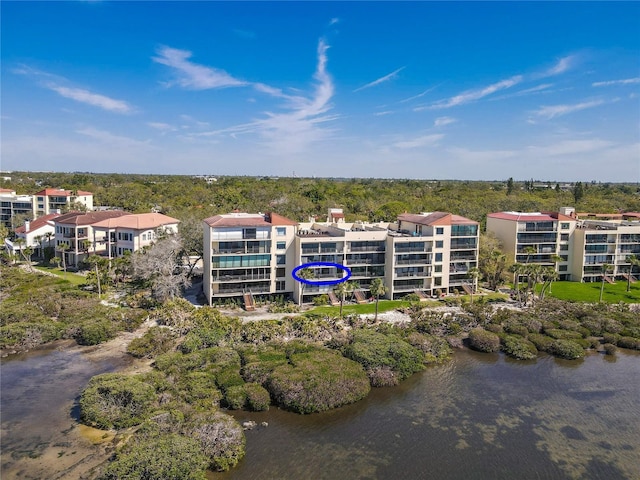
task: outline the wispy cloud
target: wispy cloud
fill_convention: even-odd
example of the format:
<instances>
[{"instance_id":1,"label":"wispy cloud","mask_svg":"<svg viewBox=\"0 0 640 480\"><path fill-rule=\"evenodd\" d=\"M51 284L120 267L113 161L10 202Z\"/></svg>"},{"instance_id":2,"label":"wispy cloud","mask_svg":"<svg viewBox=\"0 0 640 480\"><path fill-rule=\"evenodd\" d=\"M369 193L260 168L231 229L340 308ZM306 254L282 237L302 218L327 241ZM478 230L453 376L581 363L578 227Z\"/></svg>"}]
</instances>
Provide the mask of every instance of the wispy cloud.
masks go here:
<instances>
[{"instance_id":1,"label":"wispy cloud","mask_svg":"<svg viewBox=\"0 0 640 480\"><path fill-rule=\"evenodd\" d=\"M544 76L552 76L561 74L566 72L572 68L575 64L577 59L577 55L570 55L559 59L555 65L544 72Z\"/></svg>"},{"instance_id":2,"label":"wispy cloud","mask_svg":"<svg viewBox=\"0 0 640 480\"><path fill-rule=\"evenodd\" d=\"M440 127L453 123L457 121L455 118L449 117L443 116L445 117L438 117L434 122L434 126L436 127Z\"/></svg>"},{"instance_id":3,"label":"wispy cloud","mask_svg":"<svg viewBox=\"0 0 640 480\"><path fill-rule=\"evenodd\" d=\"M105 95L99 94L86 89L63 86L62 83L69 83L69 81L63 77L36 69L26 65L20 65L19 67L12 69L12 73L29 77L36 79L39 85L56 93L63 97L88 105L97 107L107 111L126 114L133 112L134 108L130 104L125 101L112 98Z\"/></svg>"},{"instance_id":4,"label":"wispy cloud","mask_svg":"<svg viewBox=\"0 0 640 480\"><path fill-rule=\"evenodd\" d=\"M640 77L633 77L635 78L622 79L596 82L592 83L592 87L614 86L615 85L623 85L640 84Z\"/></svg>"},{"instance_id":5,"label":"wispy cloud","mask_svg":"<svg viewBox=\"0 0 640 480\"><path fill-rule=\"evenodd\" d=\"M94 93L87 90L76 88L71 88L60 86L53 84L47 84L47 88L59 94L60 96L74 100L81 103L101 108L108 111L119 113L130 113L134 109L126 102L121 100L117 100L103 95Z\"/></svg>"},{"instance_id":6,"label":"wispy cloud","mask_svg":"<svg viewBox=\"0 0 640 480\"><path fill-rule=\"evenodd\" d=\"M374 86L387 82L396 78L397 76L405 67L402 67L384 76L377 79L358 88L353 91L354 93Z\"/></svg>"},{"instance_id":7,"label":"wispy cloud","mask_svg":"<svg viewBox=\"0 0 640 480\"><path fill-rule=\"evenodd\" d=\"M147 125L152 128L158 130L163 133L165 133L178 130L177 129L177 128L169 124L160 122L148 122Z\"/></svg>"},{"instance_id":8,"label":"wispy cloud","mask_svg":"<svg viewBox=\"0 0 640 480\"><path fill-rule=\"evenodd\" d=\"M336 17L335 17L331 19L329 23L329 26L332 26L339 23L340 21L340 19Z\"/></svg>"},{"instance_id":9,"label":"wispy cloud","mask_svg":"<svg viewBox=\"0 0 640 480\"><path fill-rule=\"evenodd\" d=\"M253 84L256 88L286 100L280 107L288 111L284 113L263 112L266 118L258 119L254 121L217 130L195 134L197 136L206 136L229 135L235 139L237 135L252 134L259 134L277 153L288 154L301 152L311 143L325 138L331 131L322 125L339 117L328 113L333 108L330 102L334 94L334 86L331 77L327 71L327 51L329 47L324 40L319 40L317 52L317 67L313 76L315 83L313 92L309 96L299 95L285 95L280 90L261 84Z\"/></svg>"},{"instance_id":10,"label":"wispy cloud","mask_svg":"<svg viewBox=\"0 0 640 480\"><path fill-rule=\"evenodd\" d=\"M388 115L394 113L393 111L387 110L385 111L375 112L374 115L377 116L383 116Z\"/></svg>"},{"instance_id":11,"label":"wispy cloud","mask_svg":"<svg viewBox=\"0 0 640 480\"><path fill-rule=\"evenodd\" d=\"M432 87L425 90L421 93L405 99L399 101L401 102L398 103L404 103L420 98L424 96L438 87L438 85Z\"/></svg>"},{"instance_id":12,"label":"wispy cloud","mask_svg":"<svg viewBox=\"0 0 640 480\"><path fill-rule=\"evenodd\" d=\"M542 146L531 146L526 149L538 155L553 156L557 156L581 154L589 153L613 146L615 144L610 141L598 139L580 139L576 140L564 140L560 142Z\"/></svg>"},{"instance_id":13,"label":"wispy cloud","mask_svg":"<svg viewBox=\"0 0 640 480\"><path fill-rule=\"evenodd\" d=\"M184 88L199 90L244 86L248 83L235 78L222 70L194 63L189 60L193 54L189 51L163 46L157 50L157 56L151 58L155 62L170 67L174 72L177 84Z\"/></svg>"},{"instance_id":14,"label":"wispy cloud","mask_svg":"<svg viewBox=\"0 0 640 480\"><path fill-rule=\"evenodd\" d=\"M440 140L444 138L444 134L430 134L428 135L420 136L410 140L395 142L393 146L400 149L408 149L424 147L437 145Z\"/></svg>"},{"instance_id":15,"label":"wispy cloud","mask_svg":"<svg viewBox=\"0 0 640 480\"><path fill-rule=\"evenodd\" d=\"M418 111L428 109L436 109L449 108L462 105L471 102L481 99L502 90L510 88L522 82L523 78L521 75L517 75L510 78L492 84L480 89L466 91L460 94L444 100L439 101L432 105L423 107L418 107L414 110Z\"/></svg>"},{"instance_id":16,"label":"wispy cloud","mask_svg":"<svg viewBox=\"0 0 640 480\"><path fill-rule=\"evenodd\" d=\"M534 112L535 115L549 119L575 112L599 106L605 103L604 100L593 100L591 101L583 102L575 104L566 104L547 106L543 106Z\"/></svg>"}]
</instances>

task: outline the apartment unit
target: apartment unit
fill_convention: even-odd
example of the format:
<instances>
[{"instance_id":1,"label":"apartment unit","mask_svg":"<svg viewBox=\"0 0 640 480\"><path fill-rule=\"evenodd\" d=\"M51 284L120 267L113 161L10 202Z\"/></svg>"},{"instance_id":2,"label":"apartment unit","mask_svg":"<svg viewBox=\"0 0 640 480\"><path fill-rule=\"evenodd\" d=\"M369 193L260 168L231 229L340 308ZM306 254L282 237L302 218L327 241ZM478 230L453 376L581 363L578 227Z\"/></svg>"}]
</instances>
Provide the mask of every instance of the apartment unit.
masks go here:
<instances>
[{"instance_id":1,"label":"apartment unit","mask_svg":"<svg viewBox=\"0 0 640 480\"><path fill-rule=\"evenodd\" d=\"M470 270L478 266L479 223L464 217L445 212L432 212L416 214L400 214L396 225L390 225L388 243L387 265L389 269L386 279L386 285L390 293L390 298L397 298L412 292L425 292L430 295L438 291L443 293L459 291L473 292L477 286L477 280L470 274Z\"/></svg>"},{"instance_id":2,"label":"apartment unit","mask_svg":"<svg viewBox=\"0 0 640 480\"><path fill-rule=\"evenodd\" d=\"M7 189L0 189L0 222L10 229L14 229L20 227L23 223L24 219L31 220L34 218L33 197L30 195L17 195L15 190Z\"/></svg>"},{"instance_id":3,"label":"apartment unit","mask_svg":"<svg viewBox=\"0 0 640 480\"><path fill-rule=\"evenodd\" d=\"M295 280L290 275L295 265L294 249L293 247L297 223L274 213L258 214L236 213L218 215L204 219L204 261L203 289L210 304L217 298L257 294L293 293Z\"/></svg>"},{"instance_id":4,"label":"apartment unit","mask_svg":"<svg viewBox=\"0 0 640 480\"><path fill-rule=\"evenodd\" d=\"M486 231L494 233L503 245L503 251L517 263L528 264L528 263L554 267L558 273L560 280L571 280L580 279L574 277L572 266L575 259L572 243L572 239L578 222L572 208L567 207L558 212L500 212L487 215Z\"/></svg>"},{"instance_id":5,"label":"apartment unit","mask_svg":"<svg viewBox=\"0 0 640 480\"><path fill-rule=\"evenodd\" d=\"M34 194L33 199L34 215L37 217L51 213L62 212L81 205L88 210L93 210L93 194L89 192L77 190L69 190L50 188L46 188Z\"/></svg>"},{"instance_id":6,"label":"apartment unit","mask_svg":"<svg viewBox=\"0 0 640 480\"><path fill-rule=\"evenodd\" d=\"M640 267L633 267L629 260L629 256L634 255L640 258L640 220L580 220L574 233L573 248L575 253L571 267L572 275L575 280L580 280L584 282L601 281L603 274L609 281L627 279L627 275L631 274L634 280L640 276Z\"/></svg>"},{"instance_id":7,"label":"apartment unit","mask_svg":"<svg viewBox=\"0 0 640 480\"><path fill-rule=\"evenodd\" d=\"M79 264L91 253L99 254L105 251L105 244L97 241L93 229L93 225L108 219L129 215L126 211L114 210L112 211L86 212L71 212L61 215L54 220L55 230L55 245L58 250L62 244L67 244L67 249L62 253L65 257L65 264L77 268Z\"/></svg>"},{"instance_id":8,"label":"apartment unit","mask_svg":"<svg viewBox=\"0 0 640 480\"><path fill-rule=\"evenodd\" d=\"M487 231L493 232L502 242L505 252L512 255L517 263L531 263L555 267L560 280L577 281L600 281L603 277L605 265L611 265L607 270L607 279L626 278L631 265L627 258L631 255L640 255L640 221L636 213L606 215L576 214L573 208L565 207L559 213L533 212L503 212L488 214L487 219ZM633 274L638 275L637 267Z\"/></svg>"},{"instance_id":9,"label":"apartment unit","mask_svg":"<svg viewBox=\"0 0 640 480\"><path fill-rule=\"evenodd\" d=\"M93 194L89 192L48 188L31 195L17 195L14 189L0 189L0 222L12 230L20 227L25 219L32 220L45 215L67 211L81 205L86 210L93 210Z\"/></svg>"},{"instance_id":10,"label":"apartment unit","mask_svg":"<svg viewBox=\"0 0 640 480\"><path fill-rule=\"evenodd\" d=\"M55 219L61 215L57 213L53 213L38 218L32 221L25 221L24 225L15 229L16 238L24 240L24 246L33 248L37 256L42 256L45 248L54 246L55 230Z\"/></svg>"},{"instance_id":11,"label":"apartment unit","mask_svg":"<svg viewBox=\"0 0 640 480\"><path fill-rule=\"evenodd\" d=\"M397 298L413 293L432 295L439 289L443 292L474 288L468 269L477 266L479 224L463 217L441 212L399 216L396 223L381 223L347 222L341 209L329 209L326 221L322 222L313 219L308 222L298 223L274 214L259 214L237 213L216 216L205 220L204 257L204 291L211 305L217 298L255 294L285 294L297 301L309 301L316 295L326 294L336 300L333 291L334 285L307 285L293 279L292 272L297 266L309 264L313 282L332 282L344 278L346 266L352 271L350 279L359 285L355 298L365 302L372 280L381 278L387 288L387 298Z\"/></svg>"},{"instance_id":12,"label":"apartment unit","mask_svg":"<svg viewBox=\"0 0 640 480\"><path fill-rule=\"evenodd\" d=\"M93 231L92 242L96 251L103 252L109 258L121 257L128 252L132 253L150 245L157 239L158 235L178 233L179 220L159 213L145 213L143 214L129 214L121 216L107 218L91 225Z\"/></svg>"}]
</instances>

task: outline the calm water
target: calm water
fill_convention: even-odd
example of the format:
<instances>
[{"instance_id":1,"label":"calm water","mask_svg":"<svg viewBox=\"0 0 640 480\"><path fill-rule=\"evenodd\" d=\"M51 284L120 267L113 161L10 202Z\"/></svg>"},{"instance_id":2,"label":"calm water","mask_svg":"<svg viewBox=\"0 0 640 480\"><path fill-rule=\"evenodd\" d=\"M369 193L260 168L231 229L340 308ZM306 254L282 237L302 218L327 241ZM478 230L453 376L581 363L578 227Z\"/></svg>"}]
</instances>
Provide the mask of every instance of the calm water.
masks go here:
<instances>
[{"instance_id":1,"label":"calm water","mask_svg":"<svg viewBox=\"0 0 640 480\"><path fill-rule=\"evenodd\" d=\"M563 361L547 356L530 363L512 361L501 355L458 350L453 361L416 375L398 387L374 390L367 399L354 405L324 414L301 416L273 409L261 414L236 413L238 420L266 421L270 426L247 431L247 454L240 466L231 472L211 476L220 479L533 479L640 479L640 353L620 353L614 361L602 355L592 355L581 361Z\"/></svg>"},{"instance_id":2,"label":"calm water","mask_svg":"<svg viewBox=\"0 0 640 480\"><path fill-rule=\"evenodd\" d=\"M212 479L510 479L640 479L640 353L620 352L615 359L594 354L581 361L564 361L544 356L533 362L514 362L501 355L457 350L453 362L421 372L398 387L372 390L370 397L356 404L327 413L303 416L275 409L261 413L233 412L240 421L268 422L270 426L247 431L247 456L235 470L225 474L211 474ZM56 443L75 424L73 403L91 375L119 368L121 364L88 361L81 353L53 351L28 353L2 362L0 400L3 472L13 468L23 455ZM16 478L39 478L25 462ZM53 473L57 467L55 459L48 466ZM51 474L49 478L66 478L62 473Z\"/></svg>"}]
</instances>

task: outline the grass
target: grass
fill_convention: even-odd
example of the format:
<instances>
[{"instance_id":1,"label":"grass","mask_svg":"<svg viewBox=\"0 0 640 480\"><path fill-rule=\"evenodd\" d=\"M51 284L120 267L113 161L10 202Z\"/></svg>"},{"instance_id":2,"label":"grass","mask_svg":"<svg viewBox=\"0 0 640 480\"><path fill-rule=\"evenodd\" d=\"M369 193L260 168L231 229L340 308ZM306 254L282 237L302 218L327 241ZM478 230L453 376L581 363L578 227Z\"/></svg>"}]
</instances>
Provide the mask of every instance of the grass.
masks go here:
<instances>
[{"instance_id":1,"label":"grass","mask_svg":"<svg viewBox=\"0 0 640 480\"><path fill-rule=\"evenodd\" d=\"M582 283L578 282L554 282L551 287L552 291L546 295L563 300L595 303L599 301L601 282ZM627 282L619 280L613 284L605 283L603 297L603 302L608 303L640 303L640 283L631 284L631 291L627 293Z\"/></svg>"},{"instance_id":2,"label":"grass","mask_svg":"<svg viewBox=\"0 0 640 480\"><path fill-rule=\"evenodd\" d=\"M35 266L35 269L46 272L54 274L76 286L84 285L86 283L86 279L84 276L80 275L70 272L66 272L56 267L39 266Z\"/></svg>"}]
</instances>

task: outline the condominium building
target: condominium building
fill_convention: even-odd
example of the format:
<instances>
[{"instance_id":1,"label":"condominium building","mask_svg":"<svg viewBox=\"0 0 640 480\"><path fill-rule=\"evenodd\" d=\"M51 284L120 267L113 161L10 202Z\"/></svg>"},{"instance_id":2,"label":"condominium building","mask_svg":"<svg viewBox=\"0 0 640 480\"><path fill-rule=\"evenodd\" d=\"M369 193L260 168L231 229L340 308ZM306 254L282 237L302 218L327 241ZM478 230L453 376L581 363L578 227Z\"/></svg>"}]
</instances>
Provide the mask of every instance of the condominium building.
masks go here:
<instances>
[{"instance_id":1,"label":"condominium building","mask_svg":"<svg viewBox=\"0 0 640 480\"><path fill-rule=\"evenodd\" d=\"M221 298L244 295L246 303L253 294L284 294L298 301L308 302L317 295L326 294L335 302L334 283L345 277L346 266L351 272L350 281L357 282L356 299L366 301L367 292L373 280L379 278L387 286L387 298L398 298L414 292L427 297L439 290L444 292L474 288L474 279L469 276L469 269L477 265L479 224L463 217L441 212L399 216L396 223L346 222L341 209L329 209L326 221L295 222L275 214L259 214L237 213L216 216L205 220L204 253L204 290L210 304ZM293 280L293 270L301 265L309 265L312 285Z\"/></svg>"},{"instance_id":2,"label":"condominium building","mask_svg":"<svg viewBox=\"0 0 640 480\"><path fill-rule=\"evenodd\" d=\"M82 208L88 210L93 210L93 196L91 192L47 188L32 195L17 195L14 189L0 189L0 222L12 230L21 226L24 220L32 220L45 215L64 212L70 210Z\"/></svg>"},{"instance_id":3,"label":"condominium building","mask_svg":"<svg viewBox=\"0 0 640 480\"><path fill-rule=\"evenodd\" d=\"M29 247L33 248L36 255L42 257L45 248L54 247L55 229L55 219L62 214L53 213L38 218L31 221L28 220L24 222L24 225L15 229L16 238L24 240L24 247Z\"/></svg>"},{"instance_id":4,"label":"condominium building","mask_svg":"<svg viewBox=\"0 0 640 480\"><path fill-rule=\"evenodd\" d=\"M572 245L572 237L578 223L573 209L567 207L558 212L502 212L487 214L486 230L493 233L502 243L503 251L515 262L525 264L536 264L555 267L560 280L574 280L573 274L574 252Z\"/></svg>"},{"instance_id":5,"label":"condominium building","mask_svg":"<svg viewBox=\"0 0 640 480\"><path fill-rule=\"evenodd\" d=\"M256 294L271 294L292 292L294 288L294 279L288 274L293 270L295 261L293 245L297 223L274 213L266 214L232 213L210 217L204 220L203 289L211 305L214 298Z\"/></svg>"},{"instance_id":6,"label":"condominium building","mask_svg":"<svg viewBox=\"0 0 640 480\"><path fill-rule=\"evenodd\" d=\"M603 276L610 280L626 278L630 271L631 264L627 258L631 255L640 256L640 222L636 213L606 215L576 214L574 208L566 207L557 213L533 212L528 213L516 212L503 212L488 214L487 219L487 231L492 232L502 241L504 251L509 254L519 263L531 263L555 267L561 280L589 282L602 280ZM637 266L632 273L636 277L640 271Z\"/></svg>"},{"instance_id":7,"label":"condominium building","mask_svg":"<svg viewBox=\"0 0 640 480\"><path fill-rule=\"evenodd\" d=\"M179 220L157 213L133 214L118 210L107 210L87 212L72 212L58 216L54 219L55 233L55 244L57 249L63 243L69 245L64 252L66 265L77 267L89 254L95 254L113 258L122 256L128 252L135 252L151 244L160 233L177 233Z\"/></svg>"},{"instance_id":8,"label":"condominium building","mask_svg":"<svg viewBox=\"0 0 640 480\"><path fill-rule=\"evenodd\" d=\"M30 195L17 195L15 190L7 189L0 189L0 222L10 229L15 229L23 225L24 220L31 220L34 218L33 197Z\"/></svg>"},{"instance_id":9,"label":"condominium building","mask_svg":"<svg viewBox=\"0 0 640 480\"><path fill-rule=\"evenodd\" d=\"M62 212L72 209L79 210L77 207L81 206L87 210L93 210L93 194L89 192L77 190L71 190L47 188L33 194L34 215L37 217L51 213Z\"/></svg>"}]
</instances>

